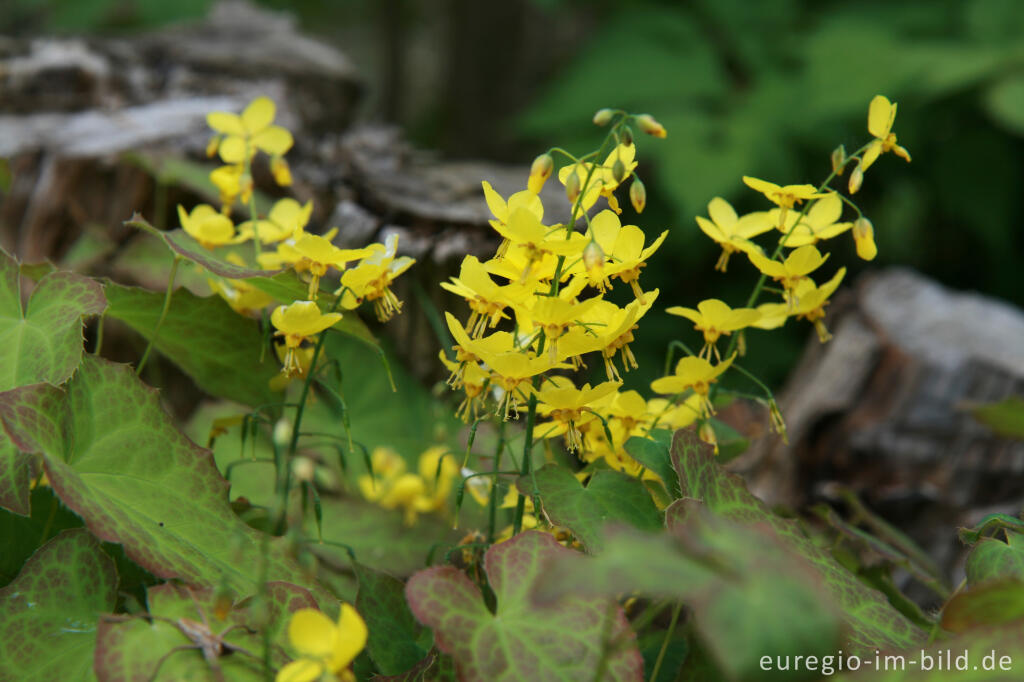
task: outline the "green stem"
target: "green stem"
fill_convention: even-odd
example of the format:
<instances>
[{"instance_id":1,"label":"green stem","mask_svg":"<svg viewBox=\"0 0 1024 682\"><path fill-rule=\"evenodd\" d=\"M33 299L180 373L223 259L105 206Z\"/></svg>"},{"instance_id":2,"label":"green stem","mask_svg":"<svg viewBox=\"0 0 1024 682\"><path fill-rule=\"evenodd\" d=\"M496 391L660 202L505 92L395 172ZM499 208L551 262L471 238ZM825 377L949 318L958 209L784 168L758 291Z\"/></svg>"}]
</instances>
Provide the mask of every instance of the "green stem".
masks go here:
<instances>
[{"instance_id":1,"label":"green stem","mask_svg":"<svg viewBox=\"0 0 1024 682\"><path fill-rule=\"evenodd\" d=\"M94 355L99 356L101 352L103 343L106 309L100 315L97 321L97 332L96 341L93 353Z\"/></svg>"},{"instance_id":2,"label":"green stem","mask_svg":"<svg viewBox=\"0 0 1024 682\"><path fill-rule=\"evenodd\" d=\"M169 277L163 305L160 316L157 322L152 335L136 370L136 375L141 375L157 339L162 326L168 314L172 297L174 284L178 267L181 260L180 256L175 255L172 265Z\"/></svg>"},{"instance_id":3,"label":"green stem","mask_svg":"<svg viewBox=\"0 0 1024 682\"><path fill-rule=\"evenodd\" d=\"M673 611L669 627L666 633L660 650L652 671L650 678L650 682L656 682L667 651L668 645L673 635L681 611L682 605L677 603Z\"/></svg>"},{"instance_id":4,"label":"green stem","mask_svg":"<svg viewBox=\"0 0 1024 682\"><path fill-rule=\"evenodd\" d=\"M503 420L499 422L498 445L495 454L492 468L491 493L488 503L488 543L493 543L495 538L498 491L498 473L500 470L501 458L505 443L505 423Z\"/></svg>"}]
</instances>

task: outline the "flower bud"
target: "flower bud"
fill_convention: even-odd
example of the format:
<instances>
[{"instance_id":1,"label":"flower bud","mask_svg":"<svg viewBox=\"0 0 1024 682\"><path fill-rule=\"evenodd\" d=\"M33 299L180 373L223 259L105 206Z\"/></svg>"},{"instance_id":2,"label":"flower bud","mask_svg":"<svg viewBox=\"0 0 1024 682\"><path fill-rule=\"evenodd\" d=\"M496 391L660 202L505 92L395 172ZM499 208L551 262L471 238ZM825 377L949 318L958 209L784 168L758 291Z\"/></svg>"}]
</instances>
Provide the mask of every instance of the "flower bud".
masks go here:
<instances>
[{"instance_id":1,"label":"flower bud","mask_svg":"<svg viewBox=\"0 0 1024 682\"><path fill-rule=\"evenodd\" d=\"M830 157L832 169L835 174L841 176L844 171L844 169L847 159L845 147L842 143L838 147L833 150Z\"/></svg>"},{"instance_id":2,"label":"flower bud","mask_svg":"<svg viewBox=\"0 0 1024 682\"><path fill-rule=\"evenodd\" d=\"M550 154L544 153L535 158L531 165L530 174L528 181L528 189L535 194L538 194L546 181L551 174L553 169L553 160Z\"/></svg>"},{"instance_id":3,"label":"flower bud","mask_svg":"<svg viewBox=\"0 0 1024 682\"><path fill-rule=\"evenodd\" d=\"M664 138L668 135L664 127L649 114L642 114L635 117L637 124L641 131L654 137L659 138Z\"/></svg>"},{"instance_id":4,"label":"flower bud","mask_svg":"<svg viewBox=\"0 0 1024 682\"><path fill-rule=\"evenodd\" d=\"M217 154L222 137L221 135L213 135L210 139L206 147L205 151L207 158L213 158Z\"/></svg>"},{"instance_id":5,"label":"flower bud","mask_svg":"<svg viewBox=\"0 0 1024 682\"><path fill-rule=\"evenodd\" d=\"M855 240L857 254L861 259L869 261L874 259L877 254L877 247L874 240L873 226L870 220L862 216L854 222L852 229L853 236Z\"/></svg>"},{"instance_id":6,"label":"flower bud","mask_svg":"<svg viewBox=\"0 0 1024 682\"><path fill-rule=\"evenodd\" d=\"M769 401L769 410L771 427L782 439L785 444L788 444L788 435L786 425L780 409L773 396Z\"/></svg>"},{"instance_id":7,"label":"flower bud","mask_svg":"<svg viewBox=\"0 0 1024 682\"><path fill-rule=\"evenodd\" d=\"M629 194L631 203L635 211L639 214L644 210L646 203L646 191L644 186L638 177L635 177L630 187Z\"/></svg>"},{"instance_id":8,"label":"flower bud","mask_svg":"<svg viewBox=\"0 0 1024 682\"><path fill-rule=\"evenodd\" d=\"M597 268L603 266L605 259L605 254L602 248L593 238L586 246L582 253L582 261L584 266L588 272L593 271Z\"/></svg>"},{"instance_id":9,"label":"flower bud","mask_svg":"<svg viewBox=\"0 0 1024 682\"><path fill-rule=\"evenodd\" d=\"M849 181L848 188L851 195L856 193L862 185L864 174L860 163L858 163L851 174Z\"/></svg>"},{"instance_id":10,"label":"flower bud","mask_svg":"<svg viewBox=\"0 0 1024 682\"><path fill-rule=\"evenodd\" d=\"M292 436L292 426L290 421L286 418L282 417L275 424L273 429L272 438L275 445L279 448L285 448L289 446Z\"/></svg>"},{"instance_id":11,"label":"flower bud","mask_svg":"<svg viewBox=\"0 0 1024 682\"><path fill-rule=\"evenodd\" d=\"M292 464L292 472L295 479L301 482L312 482L315 472L315 464L309 457L300 456L293 459Z\"/></svg>"},{"instance_id":12,"label":"flower bud","mask_svg":"<svg viewBox=\"0 0 1024 682\"><path fill-rule=\"evenodd\" d=\"M631 127L627 126L622 128L621 137L621 144L626 146L630 146L634 144L633 133Z\"/></svg>"},{"instance_id":13,"label":"flower bud","mask_svg":"<svg viewBox=\"0 0 1024 682\"><path fill-rule=\"evenodd\" d=\"M719 446L716 434L709 420L705 420L700 425L698 429L698 437L704 442L713 446L715 455L719 455Z\"/></svg>"},{"instance_id":14,"label":"flower bud","mask_svg":"<svg viewBox=\"0 0 1024 682\"><path fill-rule=\"evenodd\" d=\"M581 184L577 170L575 167L569 175L565 186L566 194L570 204L575 204L575 203L581 192Z\"/></svg>"},{"instance_id":15,"label":"flower bud","mask_svg":"<svg viewBox=\"0 0 1024 682\"><path fill-rule=\"evenodd\" d=\"M624 179L626 175L626 170L625 166L620 159L617 158L612 167L612 174L616 183L621 183Z\"/></svg>"},{"instance_id":16,"label":"flower bud","mask_svg":"<svg viewBox=\"0 0 1024 682\"><path fill-rule=\"evenodd\" d=\"M270 169L276 183L280 186L290 186L292 183L292 177L289 166L286 160L281 157L275 157L271 160Z\"/></svg>"},{"instance_id":17,"label":"flower bud","mask_svg":"<svg viewBox=\"0 0 1024 682\"><path fill-rule=\"evenodd\" d=\"M595 113L593 117L593 123L598 126L604 126L608 124L614 113L610 108L602 108Z\"/></svg>"}]
</instances>

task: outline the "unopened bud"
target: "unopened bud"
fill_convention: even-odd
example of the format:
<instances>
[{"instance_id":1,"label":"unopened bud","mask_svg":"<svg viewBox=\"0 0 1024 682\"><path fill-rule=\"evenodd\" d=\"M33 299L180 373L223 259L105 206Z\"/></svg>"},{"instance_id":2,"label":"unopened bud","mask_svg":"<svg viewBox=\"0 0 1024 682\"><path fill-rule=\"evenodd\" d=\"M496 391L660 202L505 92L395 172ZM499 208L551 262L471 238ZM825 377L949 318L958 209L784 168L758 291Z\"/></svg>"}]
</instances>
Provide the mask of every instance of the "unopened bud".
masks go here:
<instances>
[{"instance_id":1,"label":"unopened bud","mask_svg":"<svg viewBox=\"0 0 1024 682\"><path fill-rule=\"evenodd\" d=\"M281 187L292 185L292 177L288 163L283 157L275 157L271 160L270 169L276 183Z\"/></svg>"},{"instance_id":2,"label":"unopened bud","mask_svg":"<svg viewBox=\"0 0 1024 682\"><path fill-rule=\"evenodd\" d=\"M873 226L870 220L865 217L861 216L854 223L852 229L853 236L855 240L856 250L859 257L864 260L873 260L877 254L877 247L874 238Z\"/></svg>"},{"instance_id":3,"label":"unopened bud","mask_svg":"<svg viewBox=\"0 0 1024 682\"><path fill-rule=\"evenodd\" d=\"M634 144L633 132L630 126L626 126L622 128L621 137L621 144L626 146L630 146Z\"/></svg>"},{"instance_id":4,"label":"unopened bud","mask_svg":"<svg viewBox=\"0 0 1024 682\"><path fill-rule=\"evenodd\" d=\"M641 131L654 137L663 138L667 137L667 132L661 124L649 114L641 114L636 117L637 124Z\"/></svg>"},{"instance_id":5,"label":"unopened bud","mask_svg":"<svg viewBox=\"0 0 1024 682\"><path fill-rule=\"evenodd\" d=\"M222 137L219 135L213 135L210 139L206 147L205 151L207 158L213 158L217 153Z\"/></svg>"},{"instance_id":6,"label":"unopened bud","mask_svg":"<svg viewBox=\"0 0 1024 682\"><path fill-rule=\"evenodd\" d=\"M864 175L861 164L859 162L852 172L849 181L848 188L851 195L856 193L860 188L863 182Z\"/></svg>"},{"instance_id":7,"label":"unopened bud","mask_svg":"<svg viewBox=\"0 0 1024 682\"><path fill-rule=\"evenodd\" d=\"M605 259L605 254L602 248L593 238L586 246L582 253L582 261L587 271L592 271L596 268L603 266Z\"/></svg>"},{"instance_id":8,"label":"unopened bud","mask_svg":"<svg viewBox=\"0 0 1024 682\"><path fill-rule=\"evenodd\" d=\"M699 438L704 442L713 446L715 455L719 455L719 446L717 437L710 421L706 420L700 424L698 431Z\"/></svg>"},{"instance_id":9,"label":"unopened bud","mask_svg":"<svg viewBox=\"0 0 1024 682\"><path fill-rule=\"evenodd\" d=\"M298 481L303 482L309 482L313 480L315 469L315 465L313 461L307 457L299 456L292 461L292 470L294 478Z\"/></svg>"},{"instance_id":10,"label":"unopened bud","mask_svg":"<svg viewBox=\"0 0 1024 682\"><path fill-rule=\"evenodd\" d=\"M617 158L612 167L612 174L616 183L621 183L626 175L626 170L625 166L620 159Z\"/></svg>"},{"instance_id":11,"label":"unopened bud","mask_svg":"<svg viewBox=\"0 0 1024 682\"><path fill-rule=\"evenodd\" d=\"M635 211L639 214L644 210L646 203L646 191L643 184L638 177L635 177L630 187L629 194L631 203Z\"/></svg>"},{"instance_id":12,"label":"unopened bud","mask_svg":"<svg viewBox=\"0 0 1024 682\"><path fill-rule=\"evenodd\" d=\"M292 426L289 420L285 418L280 418L275 424L272 435L273 441L276 446L280 448L289 447L292 436Z\"/></svg>"},{"instance_id":13,"label":"unopened bud","mask_svg":"<svg viewBox=\"0 0 1024 682\"><path fill-rule=\"evenodd\" d=\"M603 127L609 123L614 113L610 108L602 108L595 113L592 120L595 125Z\"/></svg>"},{"instance_id":14,"label":"unopened bud","mask_svg":"<svg viewBox=\"0 0 1024 682\"><path fill-rule=\"evenodd\" d=\"M551 174L553 169L553 160L550 154L544 153L535 158L531 165L530 174L528 181L528 189L535 194L538 194L546 181Z\"/></svg>"},{"instance_id":15,"label":"unopened bud","mask_svg":"<svg viewBox=\"0 0 1024 682\"><path fill-rule=\"evenodd\" d=\"M782 439L785 444L788 444L788 435L786 425L780 409L774 398L770 398L769 403L770 422L772 428Z\"/></svg>"},{"instance_id":16,"label":"unopened bud","mask_svg":"<svg viewBox=\"0 0 1024 682\"><path fill-rule=\"evenodd\" d=\"M567 197L571 205L575 203L581 192L581 184L577 170L575 167L569 175L565 187Z\"/></svg>"},{"instance_id":17,"label":"unopened bud","mask_svg":"<svg viewBox=\"0 0 1024 682\"><path fill-rule=\"evenodd\" d=\"M830 159L833 172L837 175L841 176L844 171L844 169L847 159L845 147L842 143L832 151Z\"/></svg>"}]
</instances>

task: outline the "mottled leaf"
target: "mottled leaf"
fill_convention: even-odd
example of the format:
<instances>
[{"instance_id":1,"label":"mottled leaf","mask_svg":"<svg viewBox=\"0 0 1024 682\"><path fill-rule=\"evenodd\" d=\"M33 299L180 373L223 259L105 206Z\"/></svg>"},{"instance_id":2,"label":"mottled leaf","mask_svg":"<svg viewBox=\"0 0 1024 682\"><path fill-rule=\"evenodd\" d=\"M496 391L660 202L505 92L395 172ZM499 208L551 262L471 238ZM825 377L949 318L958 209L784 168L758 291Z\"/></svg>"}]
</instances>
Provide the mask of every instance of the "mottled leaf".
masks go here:
<instances>
[{"instance_id":1,"label":"mottled leaf","mask_svg":"<svg viewBox=\"0 0 1024 682\"><path fill-rule=\"evenodd\" d=\"M14 513L25 516L29 515L29 492L31 455L20 452L0 428L0 509L6 509Z\"/></svg>"},{"instance_id":2,"label":"mottled leaf","mask_svg":"<svg viewBox=\"0 0 1024 682\"><path fill-rule=\"evenodd\" d=\"M123 544L129 557L160 578L180 578L192 585L223 585L240 595L251 594L262 580L282 580L308 586L312 583L276 540L268 541L237 518L227 503L227 484L217 471L210 452L195 445L177 430L160 404L155 391L144 385L127 367L87 355L73 378L61 389L40 383L0 393L0 418L12 441L23 451L42 453L50 484L63 502L83 518L91 531L100 539ZM327 595L321 588L315 592L318 599Z\"/></svg>"},{"instance_id":3,"label":"mottled leaf","mask_svg":"<svg viewBox=\"0 0 1024 682\"><path fill-rule=\"evenodd\" d=\"M944 606L941 621L943 628L952 632L961 633L974 628L992 625L1001 625L1024 619L1024 581L1014 578L1004 578L990 581L958 593Z\"/></svg>"},{"instance_id":4,"label":"mottled leaf","mask_svg":"<svg viewBox=\"0 0 1024 682\"><path fill-rule=\"evenodd\" d=\"M549 534L529 530L508 541L491 547L485 555L485 570L497 600L496 612L490 613L478 588L466 575L453 566L431 567L412 576L405 591L415 617L433 629L438 648L454 657L460 680L491 682L529 680L592 680L599 666L604 666L602 680L642 680L643 661L620 607L614 601L568 595L558 602L542 606L534 605L529 598L533 585L550 561L573 551L560 546Z\"/></svg>"},{"instance_id":5,"label":"mottled leaf","mask_svg":"<svg viewBox=\"0 0 1024 682\"><path fill-rule=\"evenodd\" d=\"M40 280L24 308L22 302L20 269L17 262L0 249L0 391L37 382L62 383L74 372L82 355L82 316L101 314L106 304L101 287L92 280L70 272L52 272Z\"/></svg>"},{"instance_id":6,"label":"mottled leaf","mask_svg":"<svg viewBox=\"0 0 1024 682\"><path fill-rule=\"evenodd\" d=\"M957 533L961 541L969 545L973 545L983 538L986 533L1002 530L1024 533L1024 520L1003 513L994 513L985 516L978 524L971 528L960 528Z\"/></svg>"},{"instance_id":7,"label":"mottled leaf","mask_svg":"<svg viewBox=\"0 0 1024 682\"><path fill-rule=\"evenodd\" d=\"M403 582L385 573L374 570L354 561L354 568L359 584L355 605L366 621L369 632L367 649L377 668L384 675L397 675L413 668L427 656L430 647L420 646L419 641L423 629L416 620L406 603Z\"/></svg>"},{"instance_id":8,"label":"mottled leaf","mask_svg":"<svg viewBox=\"0 0 1024 682\"><path fill-rule=\"evenodd\" d=\"M99 614L111 610L116 602L117 576L114 563L102 550L96 539L84 529L63 531L33 554L14 581L0 592L0 679L24 682L74 682L93 680L93 652Z\"/></svg>"},{"instance_id":9,"label":"mottled leaf","mask_svg":"<svg viewBox=\"0 0 1024 682\"><path fill-rule=\"evenodd\" d=\"M651 530L661 528L664 522L649 493L640 481L616 471L596 471L585 488L566 468L548 464L530 476L520 477L517 482L518 490L525 495L531 495L535 481L542 500L545 513L555 524L569 528L590 552L599 552L602 546L602 527L611 522L626 523L638 528Z\"/></svg>"},{"instance_id":10,"label":"mottled leaf","mask_svg":"<svg viewBox=\"0 0 1024 682\"><path fill-rule=\"evenodd\" d=\"M274 393L270 390L269 382L280 370L276 357L267 350L262 351L264 339L257 321L237 314L218 296L199 298L186 289L178 289L173 293L170 306L154 345L156 349L178 365L206 392L244 404L261 405L274 401ZM107 316L123 321L147 339L152 338L162 311L165 294L108 282L105 287L108 303Z\"/></svg>"},{"instance_id":11,"label":"mottled leaf","mask_svg":"<svg viewBox=\"0 0 1024 682\"><path fill-rule=\"evenodd\" d=\"M262 633L267 632L270 644L270 664L280 668L286 661L282 648L287 645L286 627L289 615L300 608L317 608L316 602L307 590L289 583L269 583L260 595L238 604L220 603L215 590L196 590L168 583L149 588L146 593L150 618L142 616L110 616L100 621L96 644L95 671L104 682L128 682L133 680L215 682L224 679L241 682L265 680L262 657L264 642ZM222 636L227 649L212 666L198 648L188 648L197 642L182 630L181 624L188 628L209 628L203 635ZM216 667L224 677L217 676Z\"/></svg>"},{"instance_id":12,"label":"mottled leaf","mask_svg":"<svg viewBox=\"0 0 1024 682\"><path fill-rule=\"evenodd\" d=\"M981 538L968 555L965 569L969 588L993 580L1012 578L1024 581L1024 535L1016 532L1006 531L1007 542L992 538Z\"/></svg>"},{"instance_id":13,"label":"mottled leaf","mask_svg":"<svg viewBox=\"0 0 1024 682\"><path fill-rule=\"evenodd\" d=\"M673 462L678 472L683 496L700 502L716 515L745 524L766 523L799 556L810 562L821 576L829 592L842 612L846 626L845 649L851 653L872 652L877 648L900 649L912 646L924 640L924 633L891 605L882 594L866 586L805 534L797 521L775 516L764 503L749 492L740 478L723 470L716 461L711 447L701 441L694 428L676 432L672 452Z\"/></svg>"}]
</instances>

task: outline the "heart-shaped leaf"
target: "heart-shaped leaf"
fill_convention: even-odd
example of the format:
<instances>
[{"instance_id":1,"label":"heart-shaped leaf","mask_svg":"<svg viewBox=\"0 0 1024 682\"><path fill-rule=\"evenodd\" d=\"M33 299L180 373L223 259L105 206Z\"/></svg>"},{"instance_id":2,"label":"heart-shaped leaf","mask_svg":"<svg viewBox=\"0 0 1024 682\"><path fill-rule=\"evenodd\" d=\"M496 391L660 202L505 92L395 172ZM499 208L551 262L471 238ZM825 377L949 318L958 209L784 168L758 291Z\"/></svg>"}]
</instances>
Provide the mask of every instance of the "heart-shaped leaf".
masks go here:
<instances>
[{"instance_id":1,"label":"heart-shaped leaf","mask_svg":"<svg viewBox=\"0 0 1024 682\"><path fill-rule=\"evenodd\" d=\"M116 602L117 578L114 561L104 553L96 539L83 528L63 531L34 553L13 582L0 591L0 679L28 682L50 682L54 680L73 682L93 680L93 655L99 614L110 611Z\"/></svg>"},{"instance_id":2,"label":"heart-shaped leaf","mask_svg":"<svg viewBox=\"0 0 1024 682\"><path fill-rule=\"evenodd\" d=\"M573 551L560 546L549 534L529 530L487 550L484 568L497 600L496 612L490 613L478 588L464 573L452 566L433 567L415 574L406 586L406 594L415 617L433 629L438 649L453 656L460 679L468 681L515 682L522 680L591 680L603 664L603 680L642 680L643 661L621 609L613 600L570 596L549 605L537 606L529 598L534 584L550 561Z\"/></svg>"}]
</instances>

